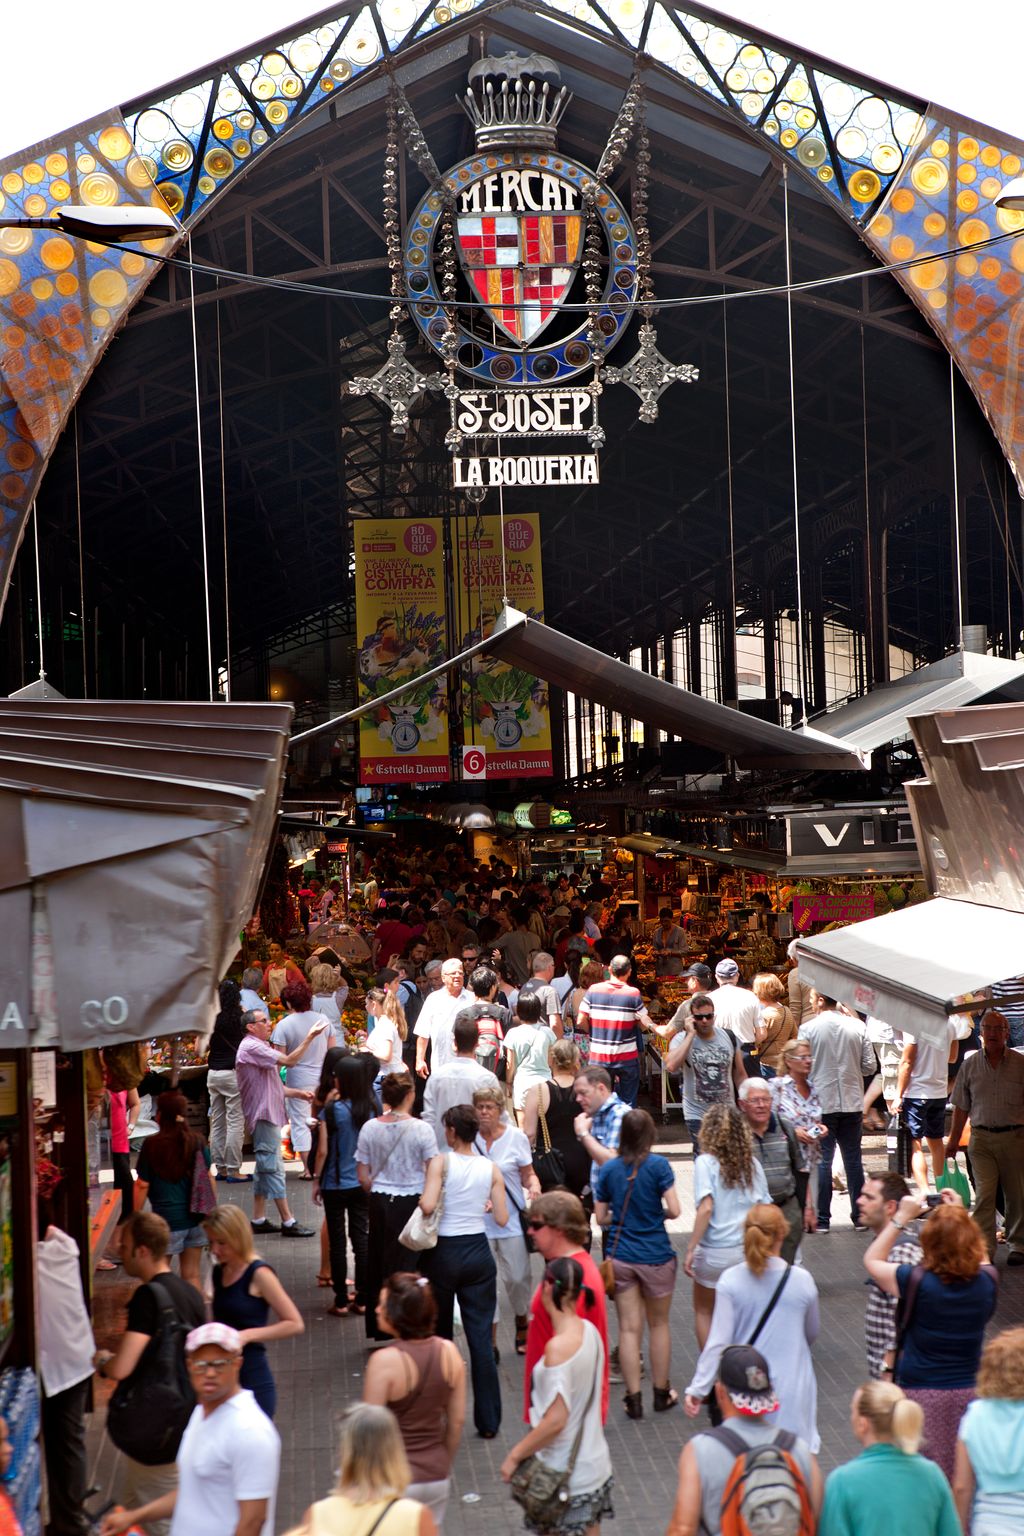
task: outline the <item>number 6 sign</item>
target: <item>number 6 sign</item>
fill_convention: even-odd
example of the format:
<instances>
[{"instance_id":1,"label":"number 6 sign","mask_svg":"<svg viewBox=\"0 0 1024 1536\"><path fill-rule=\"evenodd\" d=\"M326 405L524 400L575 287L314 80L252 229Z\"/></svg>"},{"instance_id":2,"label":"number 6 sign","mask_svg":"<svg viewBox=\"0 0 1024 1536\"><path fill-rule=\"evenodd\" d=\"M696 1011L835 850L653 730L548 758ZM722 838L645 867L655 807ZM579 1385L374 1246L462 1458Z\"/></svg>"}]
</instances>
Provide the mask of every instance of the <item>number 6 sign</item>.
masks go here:
<instances>
[{"instance_id":1,"label":"number 6 sign","mask_svg":"<svg viewBox=\"0 0 1024 1536\"><path fill-rule=\"evenodd\" d=\"M462 751L463 780L482 779L486 778L486 753L484 748L477 746L463 746Z\"/></svg>"}]
</instances>

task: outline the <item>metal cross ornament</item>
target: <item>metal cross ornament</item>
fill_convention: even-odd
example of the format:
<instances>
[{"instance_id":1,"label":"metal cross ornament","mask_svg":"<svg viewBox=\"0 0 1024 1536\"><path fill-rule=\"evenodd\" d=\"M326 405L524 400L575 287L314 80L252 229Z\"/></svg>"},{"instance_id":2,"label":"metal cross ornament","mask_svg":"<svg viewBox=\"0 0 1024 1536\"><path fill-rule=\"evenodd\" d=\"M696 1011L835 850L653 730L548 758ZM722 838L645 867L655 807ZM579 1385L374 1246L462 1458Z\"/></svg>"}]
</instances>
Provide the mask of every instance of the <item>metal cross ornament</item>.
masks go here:
<instances>
[{"instance_id":1,"label":"metal cross ornament","mask_svg":"<svg viewBox=\"0 0 1024 1536\"><path fill-rule=\"evenodd\" d=\"M352 395L372 395L391 410L391 429L399 433L407 431L409 424L409 410L412 403L426 392L443 389L447 381L444 375L437 373L424 374L406 357L406 344L400 332L396 330L388 338L388 359L375 374L368 376L356 376L347 383L347 392Z\"/></svg>"},{"instance_id":2,"label":"metal cross ornament","mask_svg":"<svg viewBox=\"0 0 1024 1536\"><path fill-rule=\"evenodd\" d=\"M672 364L658 351L656 332L651 324L645 322L640 326L638 352L623 368L606 365L601 370L606 383L627 385L640 399L639 419L647 424L658 420L658 401L669 385L675 382L695 382L699 376L699 369L693 364Z\"/></svg>"}]
</instances>

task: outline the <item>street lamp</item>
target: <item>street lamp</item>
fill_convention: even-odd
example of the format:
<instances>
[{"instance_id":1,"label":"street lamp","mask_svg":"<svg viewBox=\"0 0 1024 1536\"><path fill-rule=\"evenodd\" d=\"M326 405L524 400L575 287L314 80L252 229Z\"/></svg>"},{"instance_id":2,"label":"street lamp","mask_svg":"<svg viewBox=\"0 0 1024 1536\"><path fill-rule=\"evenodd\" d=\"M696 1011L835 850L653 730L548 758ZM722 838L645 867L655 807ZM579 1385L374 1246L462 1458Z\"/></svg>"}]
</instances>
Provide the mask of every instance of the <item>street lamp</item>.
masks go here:
<instances>
[{"instance_id":1,"label":"street lamp","mask_svg":"<svg viewBox=\"0 0 1024 1536\"><path fill-rule=\"evenodd\" d=\"M127 241L168 237L182 233L176 219L165 209L133 205L129 206L101 207L67 205L44 217L0 219L0 228L20 228L43 229L105 244L117 244Z\"/></svg>"},{"instance_id":2,"label":"street lamp","mask_svg":"<svg viewBox=\"0 0 1024 1536\"><path fill-rule=\"evenodd\" d=\"M1024 177L1018 177L1008 183L994 198L994 204L997 209L1015 212L1024 212Z\"/></svg>"}]
</instances>

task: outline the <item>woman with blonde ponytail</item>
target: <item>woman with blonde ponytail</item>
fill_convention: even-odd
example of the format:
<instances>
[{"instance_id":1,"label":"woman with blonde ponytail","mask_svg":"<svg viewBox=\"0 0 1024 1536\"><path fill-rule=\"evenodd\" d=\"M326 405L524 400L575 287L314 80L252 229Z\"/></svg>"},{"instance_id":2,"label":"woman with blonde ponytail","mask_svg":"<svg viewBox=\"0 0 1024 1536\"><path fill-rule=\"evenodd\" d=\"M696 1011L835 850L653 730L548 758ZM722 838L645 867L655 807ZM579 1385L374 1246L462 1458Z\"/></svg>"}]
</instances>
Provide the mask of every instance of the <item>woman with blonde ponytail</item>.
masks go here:
<instances>
[{"instance_id":1,"label":"woman with blonde ponytail","mask_svg":"<svg viewBox=\"0 0 1024 1536\"><path fill-rule=\"evenodd\" d=\"M772 1424L795 1433L816 1454L821 1445L816 1423L817 1389L810 1350L819 1332L818 1296L814 1280L805 1269L787 1264L780 1256L789 1225L779 1208L769 1203L757 1203L746 1214L743 1233L744 1262L727 1269L718 1280L710 1331L685 1398L686 1413L695 1418L716 1380L722 1350L731 1345L755 1345L768 1364L771 1380L780 1405Z\"/></svg>"},{"instance_id":2,"label":"woman with blonde ponytail","mask_svg":"<svg viewBox=\"0 0 1024 1536\"><path fill-rule=\"evenodd\" d=\"M816 1536L914 1536L961 1536L961 1528L949 1484L937 1464L918 1453L924 1431L924 1409L907 1397L899 1386L875 1379L856 1389L851 1404L851 1427L863 1450L854 1460L830 1473Z\"/></svg>"}]
</instances>

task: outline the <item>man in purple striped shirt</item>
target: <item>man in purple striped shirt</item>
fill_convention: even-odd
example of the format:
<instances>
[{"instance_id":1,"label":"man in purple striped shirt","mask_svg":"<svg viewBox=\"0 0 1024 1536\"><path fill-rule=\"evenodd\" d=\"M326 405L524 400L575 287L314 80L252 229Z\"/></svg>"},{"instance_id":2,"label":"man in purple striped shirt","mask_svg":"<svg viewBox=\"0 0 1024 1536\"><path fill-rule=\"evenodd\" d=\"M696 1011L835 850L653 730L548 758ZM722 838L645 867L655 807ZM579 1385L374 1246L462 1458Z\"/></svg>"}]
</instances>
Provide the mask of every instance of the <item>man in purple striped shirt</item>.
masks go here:
<instances>
[{"instance_id":1,"label":"man in purple striped shirt","mask_svg":"<svg viewBox=\"0 0 1024 1536\"><path fill-rule=\"evenodd\" d=\"M278 1233L290 1237L307 1237L315 1235L313 1230L299 1224L288 1205L279 1133L287 1117L285 1097L297 1097L312 1102L312 1090L284 1087L279 1070L292 1065L300 1059L315 1038L328 1027L327 1020L321 1019L292 1052L284 1053L269 1044L272 1026L266 1012L257 1008L242 1014L246 1033L238 1048L235 1067L238 1088L245 1117L251 1129L256 1162L252 1227L254 1234ZM273 1198L281 1217L281 1228L266 1219L266 1201Z\"/></svg>"}]
</instances>

